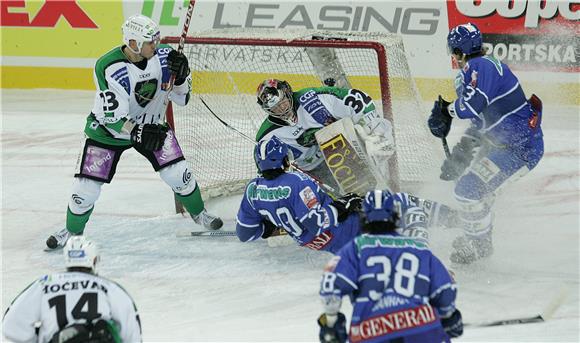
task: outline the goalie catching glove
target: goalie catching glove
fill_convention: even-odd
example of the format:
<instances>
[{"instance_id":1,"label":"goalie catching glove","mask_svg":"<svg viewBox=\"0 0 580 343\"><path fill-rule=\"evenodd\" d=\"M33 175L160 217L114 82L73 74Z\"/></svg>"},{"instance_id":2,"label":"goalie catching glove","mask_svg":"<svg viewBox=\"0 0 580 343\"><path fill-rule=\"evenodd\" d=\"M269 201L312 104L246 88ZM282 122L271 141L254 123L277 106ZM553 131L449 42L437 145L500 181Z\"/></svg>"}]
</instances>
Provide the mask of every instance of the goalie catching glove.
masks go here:
<instances>
[{"instance_id":1,"label":"goalie catching glove","mask_svg":"<svg viewBox=\"0 0 580 343\"><path fill-rule=\"evenodd\" d=\"M366 151L369 156L372 157L384 159L388 159L390 157L394 154L395 150L394 140L392 136L392 131L390 132L388 131L381 135L379 134L367 133L367 129L362 126L358 124L354 126L359 136L364 142Z\"/></svg>"},{"instance_id":2,"label":"goalie catching glove","mask_svg":"<svg viewBox=\"0 0 580 343\"><path fill-rule=\"evenodd\" d=\"M130 139L133 144L137 147L150 151L157 151L163 147L165 139L166 139L168 130L166 126L157 124L137 124L131 131Z\"/></svg>"}]
</instances>

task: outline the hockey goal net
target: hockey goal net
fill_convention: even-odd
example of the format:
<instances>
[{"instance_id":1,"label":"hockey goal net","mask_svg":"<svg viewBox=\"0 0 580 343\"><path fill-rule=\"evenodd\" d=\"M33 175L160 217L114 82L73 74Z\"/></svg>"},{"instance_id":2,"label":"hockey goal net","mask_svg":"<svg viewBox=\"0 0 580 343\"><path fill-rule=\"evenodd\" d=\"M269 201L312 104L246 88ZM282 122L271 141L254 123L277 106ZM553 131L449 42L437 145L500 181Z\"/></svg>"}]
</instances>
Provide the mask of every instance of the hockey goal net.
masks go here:
<instances>
[{"instance_id":1,"label":"hockey goal net","mask_svg":"<svg viewBox=\"0 0 580 343\"><path fill-rule=\"evenodd\" d=\"M168 110L168 119L174 126L185 156L206 198L240 192L247 181L257 174L252 152L255 145L246 137L254 138L266 115L256 102L256 88L264 79L275 78L288 81L295 91L302 88L322 86L324 80L333 79L337 86L350 86L364 91L373 98L378 111L393 122L397 153L390 163L391 187L411 191L423 182L426 173L435 167L434 157L441 154L434 151L438 143L429 133L426 127L427 113L423 106L410 72L401 38L391 34L301 30L237 30L206 31L192 34L185 40L184 53L188 58L193 80L193 93L189 104L184 107L174 106ZM227 127L212 115L202 103L201 98L223 120L247 136L243 137ZM166 37L162 41L177 47L180 37Z\"/></svg>"}]
</instances>

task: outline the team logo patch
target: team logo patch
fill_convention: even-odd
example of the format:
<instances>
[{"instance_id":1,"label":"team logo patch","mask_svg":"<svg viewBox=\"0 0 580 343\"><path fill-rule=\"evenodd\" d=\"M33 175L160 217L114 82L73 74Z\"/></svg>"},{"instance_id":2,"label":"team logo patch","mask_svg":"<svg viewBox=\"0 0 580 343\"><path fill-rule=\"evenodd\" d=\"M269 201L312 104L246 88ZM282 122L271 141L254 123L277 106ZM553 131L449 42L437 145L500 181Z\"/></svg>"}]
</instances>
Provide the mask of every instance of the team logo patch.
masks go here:
<instances>
[{"instance_id":1,"label":"team logo patch","mask_svg":"<svg viewBox=\"0 0 580 343\"><path fill-rule=\"evenodd\" d=\"M309 187L305 187L299 194L301 199L308 209L312 208L318 204L318 200L315 194L311 188Z\"/></svg>"},{"instance_id":2,"label":"team logo patch","mask_svg":"<svg viewBox=\"0 0 580 343\"><path fill-rule=\"evenodd\" d=\"M500 169L493 161L486 157L477 163L472 167L473 172L482 180L487 183L497 175L500 171Z\"/></svg>"},{"instance_id":3,"label":"team logo patch","mask_svg":"<svg viewBox=\"0 0 580 343\"><path fill-rule=\"evenodd\" d=\"M471 87L476 88L477 84L478 71L473 70L471 74L471 78L470 85Z\"/></svg>"},{"instance_id":4,"label":"team logo patch","mask_svg":"<svg viewBox=\"0 0 580 343\"><path fill-rule=\"evenodd\" d=\"M68 256L71 258L81 258L85 257L85 251L83 250L71 250L68 252Z\"/></svg>"}]
</instances>

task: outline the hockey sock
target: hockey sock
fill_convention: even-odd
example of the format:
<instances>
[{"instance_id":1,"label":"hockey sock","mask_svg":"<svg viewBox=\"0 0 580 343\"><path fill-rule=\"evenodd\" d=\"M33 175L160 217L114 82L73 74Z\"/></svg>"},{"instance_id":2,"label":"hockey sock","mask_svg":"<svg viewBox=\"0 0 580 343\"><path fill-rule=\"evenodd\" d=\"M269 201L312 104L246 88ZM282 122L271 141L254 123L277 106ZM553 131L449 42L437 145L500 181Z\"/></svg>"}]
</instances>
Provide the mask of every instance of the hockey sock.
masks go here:
<instances>
[{"instance_id":1,"label":"hockey sock","mask_svg":"<svg viewBox=\"0 0 580 343\"><path fill-rule=\"evenodd\" d=\"M70 208L67 207L66 226L67 230L73 234L77 235L78 234L82 234L92 212L94 207L88 211L82 214L78 215L71 212Z\"/></svg>"},{"instance_id":2,"label":"hockey sock","mask_svg":"<svg viewBox=\"0 0 580 343\"><path fill-rule=\"evenodd\" d=\"M191 215L196 215L202 212L205 206L201 196L201 192L197 184L193 192L187 195L182 195L175 193L177 198Z\"/></svg>"}]
</instances>

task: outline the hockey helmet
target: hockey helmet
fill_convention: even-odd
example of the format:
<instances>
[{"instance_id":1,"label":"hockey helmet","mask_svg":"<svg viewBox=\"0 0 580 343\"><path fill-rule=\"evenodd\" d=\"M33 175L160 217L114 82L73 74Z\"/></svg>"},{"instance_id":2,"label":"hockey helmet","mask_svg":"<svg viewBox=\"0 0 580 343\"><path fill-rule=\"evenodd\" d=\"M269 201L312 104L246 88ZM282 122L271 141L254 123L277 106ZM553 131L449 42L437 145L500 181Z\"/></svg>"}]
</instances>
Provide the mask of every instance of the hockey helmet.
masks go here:
<instances>
[{"instance_id":1,"label":"hockey helmet","mask_svg":"<svg viewBox=\"0 0 580 343\"><path fill-rule=\"evenodd\" d=\"M262 172L266 170L277 169L285 169L287 156L289 158L290 151L288 145L283 142L277 137L273 136L272 138L261 141L256 145L254 156L259 169Z\"/></svg>"},{"instance_id":2,"label":"hockey helmet","mask_svg":"<svg viewBox=\"0 0 580 343\"><path fill-rule=\"evenodd\" d=\"M375 222L396 222L399 216L400 208L399 210L400 205L394 198L393 194L388 190L370 190L365 196L363 204L363 210L366 215L366 223Z\"/></svg>"},{"instance_id":3,"label":"hockey helmet","mask_svg":"<svg viewBox=\"0 0 580 343\"><path fill-rule=\"evenodd\" d=\"M79 267L91 269L96 273L96 266L100 259L96 245L92 242L88 240L83 236L71 236L68 240L63 250L66 268Z\"/></svg>"},{"instance_id":4,"label":"hockey helmet","mask_svg":"<svg viewBox=\"0 0 580 343\"><path fill-rule=\"evenodd\" d=\"M123 40L127 47L134 53L140 54L143 43L148 42L153 42L159 45L160 37L160 30L158 25L152 19L140 14L129 17L122 26ZM135 40L138 48L137 51L133 50L129 45L130 40Z\"/></svg>"},{"instance_id":5,"label":"hockey helmet","mask_svg":"<svg viewBox=\"0 0 580 343\"><path fill-rule=\"evenodd\" d=\"M295 125L297 122L297 116L293 107L293 92L291 86L285 81L274 79L269 79L262 82L257 89L257 102L269 115L282 120L291 125Z\"/></svg>"},{"instance_id":6,"label":"hockey helmet","mask_svg":"<svg viewBox=\"0 0 580 343\"><path fill-rule=\"evenodd\" d=\"M462 24L455 27L450 31L447 37L447 42L450 53L455 53L460 52L466 55L470 55L478 53L482 51L482 34L475 24L468 23L466 24Z\"/></svg>"}]
</instances>

